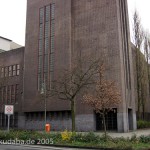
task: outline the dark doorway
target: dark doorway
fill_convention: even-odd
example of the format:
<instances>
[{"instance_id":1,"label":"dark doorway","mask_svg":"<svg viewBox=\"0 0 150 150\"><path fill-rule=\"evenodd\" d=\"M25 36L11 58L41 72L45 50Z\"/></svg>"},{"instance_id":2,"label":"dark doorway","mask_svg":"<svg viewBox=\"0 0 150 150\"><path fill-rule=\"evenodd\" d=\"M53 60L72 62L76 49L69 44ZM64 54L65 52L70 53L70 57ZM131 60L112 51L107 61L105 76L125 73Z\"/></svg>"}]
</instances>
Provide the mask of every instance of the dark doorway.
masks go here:
<instances>
[{"instance_id":1,"label":"dark doorway","mask_svg":"<svg viewBox=\"0 0 150 150\"><path fill-rule=\"evenodd\" d=\"M129 126L129 130L133 130L133 122L132 109L128 109L128 120Z\"/></svg>"},{"instance_id":2,"label":"dark doorway","mask_svg":"<svg viewBox=\"0 0 150 150\"><path fill-rule=\"evenodd\" d=\"M115 107L112 111L108 112L109 113L105 116L106 122L106 129L109 130L117 130L117 110ZM103 130L104 129L103 125L103 121L101 116L98 114L96 114L96 130L98 131L99 130Z\"/></svg>"}]
</instances>

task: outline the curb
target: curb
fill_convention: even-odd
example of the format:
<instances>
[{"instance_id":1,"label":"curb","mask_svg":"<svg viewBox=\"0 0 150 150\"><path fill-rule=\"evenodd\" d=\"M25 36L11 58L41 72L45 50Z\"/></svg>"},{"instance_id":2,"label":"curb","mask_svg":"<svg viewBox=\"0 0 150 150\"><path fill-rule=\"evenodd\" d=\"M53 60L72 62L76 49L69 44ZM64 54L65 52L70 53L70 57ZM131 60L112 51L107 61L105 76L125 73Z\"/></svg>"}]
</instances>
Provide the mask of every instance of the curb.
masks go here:
<instances>
[{"instance_id":1,"label":"curb","mask_svg":"<svg viewBox=\"0 0 150 150\"><path fill-rule=\"evenodd\" d=\"M68 148L72 148L77 149L77 148L81 149L85 149L98 150L132 150L132 148L121 149L111 148L105 148L91 147L86 147L72 146L58 145L21 145L17 144L19 145L12 145L15 146L20 146L34 148L41 148L41 147L45 149L48 149L53 148L53 150L62 150L62 148L65 149L66 148L67 149Z\"/></svg>"}]
</instances>

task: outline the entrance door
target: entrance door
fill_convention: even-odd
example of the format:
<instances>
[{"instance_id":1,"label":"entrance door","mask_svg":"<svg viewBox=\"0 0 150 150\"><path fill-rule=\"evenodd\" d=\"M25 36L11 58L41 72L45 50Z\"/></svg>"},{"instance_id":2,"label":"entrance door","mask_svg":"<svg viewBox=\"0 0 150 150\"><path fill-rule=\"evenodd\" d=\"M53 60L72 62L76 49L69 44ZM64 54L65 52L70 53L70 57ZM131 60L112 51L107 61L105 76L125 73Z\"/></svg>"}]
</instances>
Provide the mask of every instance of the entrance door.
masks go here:
<instances>
[{"instance_id":1,"label":"entrance door","mask_svg":"<svg viewBox=\"0 0 150 150\"><path fill-rule=\"evenodd\" d=\"M129 126L129 130L133 130L133 122L132 109L128 109L128 120Z\"/></svg>"},{"instance_id":2,"label":"entrance door","mask_svg":"<svg viewBox=\"0 0 150 150\"><path fill-rule=\"evenodd\" d=\"M105 116L106 124L106 129L109 130L117 130L117 109L115 109L117 108L113 109L113 111L107 112L109 113ZM96 114L96 128L97 132L99 130L104 130L102 117L98 114Z\"/></svg>"}]
</instances>

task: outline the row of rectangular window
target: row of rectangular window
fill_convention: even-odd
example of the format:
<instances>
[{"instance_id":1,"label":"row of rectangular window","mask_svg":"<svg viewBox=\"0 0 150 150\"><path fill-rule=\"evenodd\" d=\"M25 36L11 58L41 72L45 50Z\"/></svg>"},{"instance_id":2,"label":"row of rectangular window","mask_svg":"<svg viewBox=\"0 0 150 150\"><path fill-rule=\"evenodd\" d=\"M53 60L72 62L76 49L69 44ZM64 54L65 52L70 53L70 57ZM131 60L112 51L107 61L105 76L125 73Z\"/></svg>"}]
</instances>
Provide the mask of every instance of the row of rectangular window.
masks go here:
<instances>
[{"instance_id":1,"label":"row of rectangular window","mask_svg":"<svg viewBox=\"0 0 150 150\"><path fill-rule=\"evenodd\" d=\"M18 102L18 96L19 86L17 83L16 85L12 85L4 86L0 88L0 103L5 104L13 104Z\"/></svg>"},{"instance_id":2,"label":"row of rectangular window","mask_svg":"<svg viewBox=\"0 0 150 150\"><path fill-rule=\"evenodd\" d=\"M71 119L71 112L69 111L59 111L55 112L47 112L47 119L50 120L65 119ZM26 120L30 121L35 120L43 120L44 118L44 112L30 112L25 114L26 118Z\"/></svg>"},{"instance_id":3,"label":"row of rectangular window","mask_svg":"<svg viewBox=\"0 0 150 150\"><path fill-rule=\"evenodd\" d=\"M49 89L51 82L52 77L48 77L51 76L52 76L54 69L54 42L55 26L55 22L54 18L55 14L55 3L48 5L44 7L40 8L39 25L39 41L38 58L38 88L40 91L43 82L44 82L46 83L46 87Z\"/></svg>"},{"instance_id":4,"label":"row of rectangular window","mask_svg":"<svg viewBox=\"0 0 150 150\"><path fill-rule=\"evenodd\" d=\"M15 76L19 76L20 72L20 65L16 64L16 65L7 66L5 67L1 67L1 78Z\"/></svg>"}]
</instances>

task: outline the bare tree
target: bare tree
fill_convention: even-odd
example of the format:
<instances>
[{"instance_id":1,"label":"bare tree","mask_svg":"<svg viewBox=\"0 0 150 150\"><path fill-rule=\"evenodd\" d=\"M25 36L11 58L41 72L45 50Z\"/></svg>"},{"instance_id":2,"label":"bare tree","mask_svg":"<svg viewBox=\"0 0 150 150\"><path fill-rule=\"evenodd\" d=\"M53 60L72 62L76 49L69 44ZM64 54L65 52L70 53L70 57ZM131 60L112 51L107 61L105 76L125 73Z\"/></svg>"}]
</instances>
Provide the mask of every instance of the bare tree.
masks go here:
<instances>
[{"instance_id":1,"label":"bare tree","mask_svg":"<svg viewBox=\"0 0 150 150\"><path fill-rule=\"evenodd\" d=\"M149 40L149 36L148 32L144 31L144 35L143 46L145 59L144 57L141 57L143 55L141 54L140 53L141 61L139 65L140 65L140 71L139 69L141 76L141 103L142 119L145 119L145 108L146 100L148 99L150 91L150 79L149 66L150 50Z\"/></svg>"},{"instance_id":2,"label":"bare tree","mask_svg":"<svg viewBox=\"0 0 150 150\"><path fill-rule=\"evenodd\" d=\"M143 26L142 28L140 17L137 11L135 11L133 17L133 30L134 34L133 32L134 35L133 40L136 47L137 48L140 50L144 37Z\"/></svg>"},{"instance_id":3,"label":"bare tree","mask_svg":"<svg viewBox=\"0 0 150 150\"><path fill-rule=\"evenodd\" d=\"M142 54L140 55L144 57L141 57L141 61L142 59L140 66L141 64L141 70L140 70L142 74L141 78L140 82L141 80L141 88L140 86L141 92L141 99L140 108L141 116L140 114L140 119L145 119L145 107L149 94L149 89L148 91L149 86L148 81L148 77L147 62L146 63L145 58Z\"/></svg>"},{"instance_id":4,"label":"bare tree","mask_svg":"<svg viewBox=\"0 0 150 150\"><path fill-rule=\"evenodd\" d=\"M76 98L83 89L87 89L91 86L90 85L94 84L94 77L97 73L97 71L99 67L99 63L100 59L96 59L88 57L82 57L82 60L81 58L75 61L71 68L72 69L66 70L64 68L64 71L60 77L56 80L54 82L54 88L51 93L56 96L61 100L65 100L70 101L71 109L72 127L72 131L75 131L75 108Z\"/></svg>"},{"instance_id":5,"label":"bare tree","mask_svg":"<svg viewBox=\"0 0 150 150\"><path fill-rule=\"evenodd\" d=\"M144 37L144 53L147 65L147 70L148 74L149 86L150 84L150 80L149 67L150 51L150 36L148 32L145 32ZM150 89L149 88L149 90L150 90Z\"/></svg>"},{"instance_id":6,"label":"bare tree","mask_svg":"<svg viewBox=\"0 0 150 150\"><path fill-rule=\"evenodd\" d=\"M143 76L143 72L141 72L141 67L142 69L141 63L142 59L141 61L141 51L140 51L144 37L143 29L141 23L141 21L139 15L137 11L135 11L133 17L133 27L134 37L134 41L133 39L136 49L135 55L136 61L136 73L137 83L136 81L137 85L137 106L138 118L140 118L140 112L142 100L142 95L141 91L142 93L141 86L142 86L141 81Z\"/></svg>"},{"instance_id":7,"label":"bare tree","mask_svg":"<svg viewBox=\"0 0 150 150\"><path fill-rule=\"evenodd\" d=\"M102 63L99 68L98 73L99 77L97 81L95 89L92 92L92 94L89 93L83 96L83 98L84 102L90 106L94 109L96 113L100 114L103 120L104 129L105 137L106 139L106 125L105 118L106 114L110 111L115 107L117 107L120 102L121 102L121 98L120 93L117 88L114 81L108 80L105 79L105 68L104 63Z\"/></svg>"}]
</instances>

